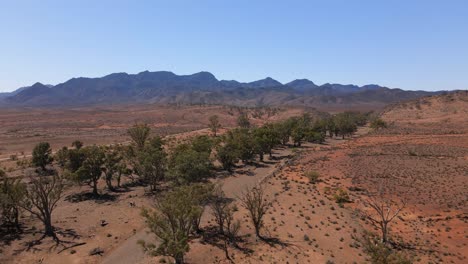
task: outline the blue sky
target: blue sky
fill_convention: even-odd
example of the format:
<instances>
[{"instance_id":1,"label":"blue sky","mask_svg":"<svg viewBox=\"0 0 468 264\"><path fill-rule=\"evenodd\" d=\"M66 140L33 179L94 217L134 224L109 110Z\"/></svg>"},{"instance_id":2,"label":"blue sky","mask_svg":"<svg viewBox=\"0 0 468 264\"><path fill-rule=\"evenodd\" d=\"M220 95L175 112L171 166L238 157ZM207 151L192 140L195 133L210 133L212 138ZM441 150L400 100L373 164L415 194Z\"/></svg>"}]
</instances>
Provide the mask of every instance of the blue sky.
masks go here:
<instances>
[{"instance_id":1,"label":"blue sky","mask_svg":"<svg viewBox=\"0 0 468 264\"><path fill-rule=\"evenodd\" d=\"M61 83L73 77L97 77L116 72L135 73L146 70L154 71L167 70L180 74L189 74L201 71L210 71L219 79L235 79L241 81L252 81L270 76L282 82L288 82L297 78L307 78L319 84L328 82L360 85L372 83L412 90L468 89L468 1L418 1L414 0L396 1L361 1L357 0L327 1L222 1L117 1L94 0L68 1L42 1L1 0L0 5L0 91L9 91L38 81L50 84Z\"/></svg>"}]
</instances>

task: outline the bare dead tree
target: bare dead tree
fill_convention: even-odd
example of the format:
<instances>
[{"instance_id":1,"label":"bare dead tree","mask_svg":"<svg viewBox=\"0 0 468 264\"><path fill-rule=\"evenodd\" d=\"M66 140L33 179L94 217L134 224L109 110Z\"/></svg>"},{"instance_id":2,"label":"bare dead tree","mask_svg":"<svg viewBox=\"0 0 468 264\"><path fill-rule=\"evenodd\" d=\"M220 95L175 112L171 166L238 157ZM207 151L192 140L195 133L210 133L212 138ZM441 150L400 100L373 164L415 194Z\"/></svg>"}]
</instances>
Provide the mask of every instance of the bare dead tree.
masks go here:
<instances>
[{"instance_id":1,"label":"bare dead tree","mask_svg":"<svg viewBox=\"0 0 468 264\"><path fill-rule=\"evenodd\" d=\"M45 229L44 236L50 236L57 242L59 242L52 224L52 214L57 205L57 202L61 199L64 189L63 178L55 174L49 177L35 177L31 176L30 185L27 190L24 201L19 205L24 209L39 219L44 225Z\"/></svg>"},{"instance_id":2,"label":"bare dead tree","mask_svg":"<svg viewBox=\"0 0 468 264\"><path fill-rule=\"evenodd\" d=\"M226 197L224 192L222 191L221 186L217 186L214 191L214 197L212 200L210 205L212 213L218 226L218 233L221 237L223 241L223 249L225 253L226 259L230 261L230 263L234 263L232 259L229 254L229 245L232 244L236 246L236 238L240 229L240 220L234 220L234 213L238 208Z\"/></svg>"},{"instance_id":3,"label":"bare dead tree","mask_svg":"<svg viewBox=\"0 0 468 264\"><path fill-rule=\"evenodd\" d=\"M214 192L214 197L211 202L210 207L216 223L218 226L218 230L219 234L224 234L224 228L227 216L227 209L229 206L229 202L225 196L224 192L222 191L220 187L217 187Z\"/></svg>"},{"instance_id":4,"label":"bare dead tree","mask_svg":"<svg viewBox=\"0 0 468 264\"><path fill-rule=\"evenodd\" d=\"M402 199L398 201L389 197L391 195L386 195L382 183L377 193L373 195L369 195L368 198L363 201L364 206L371 209L367 211L362 211L367 220L381 232L381 239L384 244L388 242L388 227L391 222L399 215L406 205L406 201Z\"/></svg>"},{"instance_id":5,"label":"bare dead tree","mask_svg":"<svg viewBox=\"0 0 468 264\"><path fill-rule=\"evenodd\" d=\"M264 216L270 207L271 206L271 202L267 200L264 190L262 186L258 185L245 191L240 198L241 203L249 212L250 217L255 229L256 235L258 238L263 239L260 232L264 224L263 219Z\"/></svg>"}]
</instances>

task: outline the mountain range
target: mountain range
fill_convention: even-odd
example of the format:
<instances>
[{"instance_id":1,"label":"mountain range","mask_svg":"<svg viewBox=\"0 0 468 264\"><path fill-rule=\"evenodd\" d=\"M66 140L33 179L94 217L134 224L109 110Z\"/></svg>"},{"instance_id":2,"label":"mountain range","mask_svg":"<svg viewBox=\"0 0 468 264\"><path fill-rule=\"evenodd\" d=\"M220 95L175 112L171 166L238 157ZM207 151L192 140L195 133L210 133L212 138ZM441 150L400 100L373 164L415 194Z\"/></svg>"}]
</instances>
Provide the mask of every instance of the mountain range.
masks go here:
<instances>
[{"instance_id":1,"label":"mountain range","mask_svg":"<svg viewBox=\"0 0 468 264\"><path fill-rule=\"evenodd\" d=\"M225 104L251 106L272 105L272 106L287 105L322 107L342 107L362 105L370 105L379 107L392 103L439 93L441 92L413 91L407 91L399 89L393 89L373 84L364 86L336 84L327 83L322 85L318 85L307 79L300 79L284 84L270 77L252 82L240 82L233 80L219 80L212 74L208 72L201 72L189 75L177 75L171 72L165 71L150 72L146 71L137 74L115 73L99 78L73 78L65 82L54 86L37 83L28 87L23 87L11 93L0 93L0 106L59 106L79 106L105 104L134 103L193 104Z\"/></svg>"}]
</instances>

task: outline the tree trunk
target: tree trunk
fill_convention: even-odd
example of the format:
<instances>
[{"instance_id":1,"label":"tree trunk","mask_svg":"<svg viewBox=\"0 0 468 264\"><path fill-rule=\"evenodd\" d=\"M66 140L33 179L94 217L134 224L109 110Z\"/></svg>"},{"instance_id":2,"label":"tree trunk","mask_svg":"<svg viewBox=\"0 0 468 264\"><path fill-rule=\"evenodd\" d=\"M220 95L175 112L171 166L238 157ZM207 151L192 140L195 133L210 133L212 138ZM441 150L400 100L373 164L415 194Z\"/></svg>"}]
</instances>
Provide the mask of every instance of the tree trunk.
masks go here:
<instances>
[{"instance_id":1,"label":"tree trunk","mask_svg":"<svg viewBox=\"0 0 468 264\"><path fill-rule=\"evenodd\" d=\"M45 236L55 237L55 233L51 222L51 217L50 213L46 213L44 220L45 234L44 232Z\"/></svg>"},{"instance_id":2,"label":"tree trunk","mask_svg":"<svg viewBox=\"0 0 468 264\"><path fill-rule=\"evenodd\" d=\"M113 186L112 185L112 177L106 176L106 182L107 186L110 191L114 191L115 190Z\"/></svg>"},{"instance_id":3,"label":"tree trunk","mask_svg":"<svg viewBox=\"0 0 468 264\"><path fill-rule=\"evenodd\" d=\"M382 243L386 244L387 242L387 226L386 224L382 224L381 228L382 230Z\"/></svg>"},{"instance_id":4,"label":"tree trunk","mask_svg":"<svg viewBox=\"0 0 468 264\"><path fill-rule=\"evenodd\" d=\"M14 210L14 224L17 230L20 230L19 219L19 210L16 208L12 209Z\"/></svg>"},{"instance_id":5,"label":"tree trunk","mask_svg":"<svg viewBox=\"0 0 468 264\"><path fill-rule=\"evenodd\" d=\"M262 239L261 235L260 234L260 226L256 224L254 225L255 231L256 236L260 239Z\"/></svg>"},{"instance_id":6,"label":"tree trunk","mask_svg":"<svg viewBox=\"0 0 468 264\"><path fill-rule=\"evenodd\" d=\"M93 195L97 196L98 194L97 185L97 181L93 180L93 187L92 185L93 189Z\"/></svg>"},{"instance_id":7,"label":"tree trunk","mask_svg":"<svg viewBox=\"0 0 468 264\"><path fill-rule=\"evenodd\" d=\"M121 177L121 173L119 172L117 179L117 187L120 188L121 186L120 187Z\"/></svg>"},{"instance_id":8,"label":"tree trunk","mask_svg":"<svg viewBox=\"0 0 468 264\"><path fill-rule=\"evenodd\" d=\"M176 256L174 257L175 261L176 264L183 264L184 262L183 255L181 256Z\"/></svg>"}]
</instances>

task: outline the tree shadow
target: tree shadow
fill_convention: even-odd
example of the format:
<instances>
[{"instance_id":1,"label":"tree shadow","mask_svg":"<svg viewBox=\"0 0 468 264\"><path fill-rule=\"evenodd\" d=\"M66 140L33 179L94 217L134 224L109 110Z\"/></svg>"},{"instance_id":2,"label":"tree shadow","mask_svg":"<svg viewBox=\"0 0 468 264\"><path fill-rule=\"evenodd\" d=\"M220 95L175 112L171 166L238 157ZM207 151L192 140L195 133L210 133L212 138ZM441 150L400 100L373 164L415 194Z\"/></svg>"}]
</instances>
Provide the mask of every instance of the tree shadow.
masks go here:
<instances>
[{"instance_id":1,"label":"tree shadow","mask_svg":"<svg viewBox=\"0 0 468 264\"><path fill-rule=\"evenodd\" d=\"M115 193L126 193L131 191L131 189L127 187L114 187L114 189L113 190L109 190L110 192Z\"/></svg>"},{"instance_id":2,"label":"tree shadow","mask_svg":"<svg viewBox=\"0 0 468 264\"><path fill-rule=\"evenodd\" d=\"M263 164L270 165L274 165L278 163L278 161L279 161L285 157L286 156L273 156L273 157L269 159L271 160L266 161L268 160L263 161Z\"/></svg>"},{"instance_id":3,"label":"tree shadow","mask_svg":"<svg viewBox=\"0 0 468 264\"><path fill-rule=\"evenodd\" d=\"M171 189L169 185L164 185L160 184L160 186L159 184L155 190L151 190L147 188L145 189L144 196L154 196L155 194L162 193L166 192Z\"/></svg>"},{"instance_id":4,"label":"tree shadow","mask_svg":"<svg viewBox=\"0 0 468 264\"><path fill-rule=\"evenodd\" d=\"M246 169L240 169L242 170L237 170L236 173L240 175L255 176L255 173L253 171Z\"/></svg>"},{"instance_id":5,"label":"tree shadow","mask_svg":"<svg viewBox=\"0 0 468 264\"><path fill-rule=\"evenodd\" d=\"M56 229L55 233L65 238L78 239L82 237L73 229L67 228L69 229Z\"/></svg>"},{"instance_id":6,"label":"tree shadow","mask_svg":"<svg viewBox=\"0 0 468 264\"><path fill-rule=\"evenodd\" d=\"M412 244L401 242L390 240L389 239L388 243L392 248L400 251L402 250L406 250L419 252L428 253L433 253L437 252L438 253L442 253L442 251L436 249L430 248L423 248L423 246L422 245Z\"/></svg>"},{"instance_id":7,"label":"tree shadow","mask_svg":"<svg viewBox=\"0 0 468 264\"><path fill-rule=\"evenodd\" d=\"M267 161L263 161L261 162L252 162L252 164L250 165L252 165L256 168L264 168L268 167L267 164L273 164L275 163L271 163Z\"/></svg>"},{"instance_id":8,"label":"tree shadow","mask_svg":"<svg viewBox=\"0 0 468 264\"><path fill-rule=\"evenodd\" d=\"M19 228L8 226L2 225L4 226L0 226L0 246L10 246L12 242L16 240L20 240L27 234L31 232L31 230L27 230L23 229L21 224Z\"/></svg>"},{"instance_id":9,"label":"tree shadow","mask_svg":"<svg viewBox=\"0 0 468 264\"><path fill-rule=\"evenodd\" d=\"M144 186L143 187L147 186L147 184L141 181L137 180L131 180L133 181L123 183L120 188L126 189L134 187L140 187Z\"/></svg>"},{"instance_id":10,"label":"tree shadow","mask_svg":"<svg viewBox=\"0 0 468 264\"><path fill-rule=\"evenodd\" d=\"M84 242L78 242L74 241L81 238L80 234L79 236L74 229L65 229L55 228L55 236L51 237L43 234L38 238L33 239L20 244L22 247L18 249L14 250L13 255L17 255L23 252L28 252L30 251L34 253L39 252L44 250L38 247L38 246L42 245L45 239L50 238L55 242L51 246L46 249L50 252L54 250L61 246L64 248L57 253L59 253L69 248L85 244ZM28 234L29 233L37 232L32 230L28 230ZM60 239L57 235L61 235Z\"/></svg>"},{"instance_id":11,"label":"tree shadow","mask_svg":"<svg viewBox=\"0 0 468 264\"><path fill-rule=\"evenodd\" d=\"M203 229L202 237L200 241L201 244L208 244L212 246L216 247L222 250L225 250L225 243L226 237L224 234L220 234L218 228L214 226ZM237 236L234 238L230 239L229 243L228 243L231 247L236 249L240 251L245 254L251 254L255 251L251 249L240 245L246 241L245 238L248 236Z\"/></svg>"},{"instance_id":12,"label":"tree shadow","mask_svg":"<svg viewBox=\"0 0 468 264\"><path fill-rule=\"evenodd\" d=\"M280 240L279 238L269 237L263 237L263 236L259 238L259 239L267 244L272 247L281 246L279 247L284 248L290 246L291 244Z\"/></svg>"},{"instance_id":13,"label":"tree shadow","mask_svg":"<svg viewBox=\"0 0 468 264\"><path fill-rule=\"evenodd\" d=\"M65 200L70 202L72 203L76 203L85 201L92 200L96 201L96 203L102 203L111 201L115 201L119 195L115 195L107 193L103 194L96 195L90 192L80 192L82 193L77 193L69 195L65 197Z\"/></svg>"},{"instance_id":14,"label":"tree shadow","mask_svg":"<svg viewBox=\"0 0 468 264\"><path fill-rule=\"evenodd\" d=\"M274 159L277 160L289 159L293 157L293 155L291 154L284 154L286 155L275 156Z\"/></svg>"}]
</instances>

